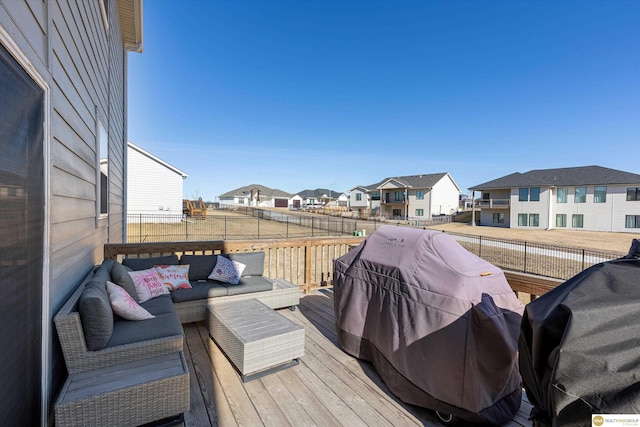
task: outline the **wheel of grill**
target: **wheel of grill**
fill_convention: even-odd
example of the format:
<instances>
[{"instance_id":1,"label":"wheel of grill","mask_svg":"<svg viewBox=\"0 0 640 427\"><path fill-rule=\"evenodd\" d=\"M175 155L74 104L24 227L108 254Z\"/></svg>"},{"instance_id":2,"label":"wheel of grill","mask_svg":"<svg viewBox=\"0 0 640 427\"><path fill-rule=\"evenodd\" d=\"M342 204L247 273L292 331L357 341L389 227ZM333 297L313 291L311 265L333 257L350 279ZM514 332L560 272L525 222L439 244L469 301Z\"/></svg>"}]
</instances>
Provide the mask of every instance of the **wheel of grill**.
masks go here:
<instances>
[{"instance_id":1,"label":"wheel of grill","mask_svg":"<svg viewBox=\"0 0 640 427\"><path fill-rule=\"evenodd\" d=\"M451 425L456 423L457 419L451 414L444 413L436 410L435 412L440 421L444 423L444 424Z\"/></svg>"}]
</instances>

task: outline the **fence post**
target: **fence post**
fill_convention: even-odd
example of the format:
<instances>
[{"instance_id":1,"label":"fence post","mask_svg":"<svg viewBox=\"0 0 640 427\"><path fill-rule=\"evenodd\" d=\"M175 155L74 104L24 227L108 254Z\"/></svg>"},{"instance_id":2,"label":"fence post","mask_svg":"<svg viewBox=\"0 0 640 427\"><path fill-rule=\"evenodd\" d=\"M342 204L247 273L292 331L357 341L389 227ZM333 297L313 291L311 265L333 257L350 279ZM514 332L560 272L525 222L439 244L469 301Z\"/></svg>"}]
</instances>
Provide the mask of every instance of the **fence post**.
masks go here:
<instances>
[{"instance_id":1,"label":"fence post","mask_svg":"<svg viewBox=\"0 0 640 427\"><path fill-rule=\"evenodd\" d=\"M286 220L286 238L289 238L288 232L289 230L289 217L287 217Z\"/></svg>"},{"instance_id":2,"label":"fence post","mask_svg":"<svg viewBox=\"0 0 640 427\"><path fill-rule=\"evenodd\" d=\"M482 236L479 236L479 252L478 256L481 257L482 257Z\"/></svg>"},{"instance_id":3,"label":"fence post","mask_svg":"<svg viewBox=\"0 0 640 427\"><path fill-rule=\"evenodd\" d=\"M257 216L257 237L259 240L260 236L260 218L258 214Z\"/></svg>"},{"instance_id":4,"label":"fence post","mask_svg":"<svg viewBox=\"0 0 640 427\"><path fill-rule=\"evenodd\" d=\"M586 269L585 268L585 249L582 249L582 270Z\"/></svg>"},{"instance_id":5,"label":"fence post","mask_svg":"<svg viewBox=\"0 0 640 427\"><path fill-rule=\"evenodd\" d=\"M139 219L139 237L138 241L141 242L142 242L142 214L140 214Z\"/></svg>"},{"instance_id":6,"label":"fence post","mask_svg":"<svg viewBox=\"0 0 640 427\"><path fill-rule=\"evenodd\" d=\"M524 245L524 265L523 272L526 273L527 271L527 243L525 240Z\"/></svg>"},{"instance_id":7,"label":"fence post","mask_svg":"<svg viewBox=\"0 0 640 427\"><path fill-rule=\"evenodd\" d=\"M313 238L314 234L314 219L312 216L311 221L311 229L312 233L311 235Z\"/></svg>"}]
</instances>

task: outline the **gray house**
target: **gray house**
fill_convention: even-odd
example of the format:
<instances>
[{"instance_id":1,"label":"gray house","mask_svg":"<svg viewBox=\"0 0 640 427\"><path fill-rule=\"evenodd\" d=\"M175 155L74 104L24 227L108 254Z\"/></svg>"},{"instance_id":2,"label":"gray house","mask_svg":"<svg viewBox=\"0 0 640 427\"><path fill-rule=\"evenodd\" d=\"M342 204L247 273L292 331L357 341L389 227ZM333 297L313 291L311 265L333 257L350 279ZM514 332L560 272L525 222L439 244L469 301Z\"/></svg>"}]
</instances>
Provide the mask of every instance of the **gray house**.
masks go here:
<instances>
[{"instance_id":1,"label":"gray house","mask_svg":"<svg viewBox=\"0 0 640 427\"><path fill-rule=\"evenodd\" d=\"M142 50L142 0L45 1L0 0L0 183L0 284L4 292L0 304L0 402L0 422L9 425L51 425L52 402L67 373L52 323L52 318L71 291L95 264L102 261L104 242L123 242L125 230L124 218L126 146L127 52Z\"/></svg>"},{"instance_id":2,"label":"gray house","mask_svg":"<svg viewBox=\"0 0 640 427\"><path fill-rule=\"evenodd\" d=\"M278 189L274 189L258 184L253 184L238 188L225 193L219 196L220 208L227 207L251 206L260 207L288 207L288 202L291 194Z\"/></svg>"},{"instance_id":3,"label":"gray house","mask_svg":"<svg viewBox=\"0 0 640 427\"><path fill-rule=\"evenodd\" d=\"M482 225L510 228L535 229L559 229L639 233L640 229L640 175L599 166L585 166L564 168L533 170L523 173L518 172L498 178L470 188L473 193L478 192L482 195L473 205L473 210L481 209L480 221Z\"/></svg>"}]
</instances>

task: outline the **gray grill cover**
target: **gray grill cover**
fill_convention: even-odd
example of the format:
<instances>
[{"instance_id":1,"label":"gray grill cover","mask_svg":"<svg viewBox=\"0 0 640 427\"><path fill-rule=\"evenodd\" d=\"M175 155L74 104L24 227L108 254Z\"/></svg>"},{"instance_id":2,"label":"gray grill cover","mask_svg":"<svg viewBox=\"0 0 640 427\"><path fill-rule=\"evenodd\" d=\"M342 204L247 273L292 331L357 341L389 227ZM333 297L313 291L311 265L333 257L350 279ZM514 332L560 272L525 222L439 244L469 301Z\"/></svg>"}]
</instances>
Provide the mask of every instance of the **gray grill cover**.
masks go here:
<instances>
[{"instance_id":1,"label":"gray grill cover","mask_svg":"<svg viewBox=\"0 0 640 427\"><path fill-rule=\"evenodd\" d=\"M521 398L521 379L517 364L517 344L523 306L515 296L500 269L467 251L450 236L441 232L384 225L360 245L334 261L334 304L338 341L343 350L349 354L371 362L391 391L405 402L452 414L471 422L499 424L511 419L519 409Z\"/></svg>"}]
</instances>

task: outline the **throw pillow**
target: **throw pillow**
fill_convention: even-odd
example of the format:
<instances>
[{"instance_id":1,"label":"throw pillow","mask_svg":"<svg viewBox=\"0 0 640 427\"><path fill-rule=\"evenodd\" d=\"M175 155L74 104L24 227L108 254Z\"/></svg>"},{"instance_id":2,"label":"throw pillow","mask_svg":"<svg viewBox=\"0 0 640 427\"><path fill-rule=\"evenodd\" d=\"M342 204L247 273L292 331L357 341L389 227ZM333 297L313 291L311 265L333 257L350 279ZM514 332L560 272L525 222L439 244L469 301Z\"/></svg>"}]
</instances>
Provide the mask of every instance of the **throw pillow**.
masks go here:
<instances>
[{"instance_id":1,"label":"throw pillow","mask_svg":"<svg viewBox=\"0 0 640 427\"><path fill-rule=\"evenodd\" d=\"M127 320L143 320L150 319L155 317L137 303L125 289L107 280L106 285L110 303L114 313Z\"/></svg>"},{"instance_id":2,"label":"throw pillow","mask_svg":"<svg viewBox=\"0 0 640 427\"><path fill-rule=\"evenodd\" d=\"M100 350L106 347L111 338L113 331L113 313L106 290L105 283L98 280L93 280L87 283L79 299L78 308L82 324L83 331L87 348L93 351Z\"/></svg>"},{"instance_id":3,"label":"throw pillow","mask_svg":"<svg viewBox=\"0 0 640 427\"><path fill-rule=\"evenodd\" d=\"M165 286L170 290L191 288L189 281L189 265L157 265L155 268L164 286Z\"/></svg>"},{"instance_id":4,"label":"throw pillow","mask_svg":"<svg viewBox=\"0 0 640 427\"><path fill-rule=\"evenodd\" d=\"M223 256L218 256L215 267L208 277L210 279L216 280L227 283L234 284L234 285L239 283L242 272L246 266L239 262L230 260Z\"/></svg>"},{"instance_id":5,"label":"throw pillow","mask_svg":"<svg viewBox=\"0 0 640 427\"><path fill-rule=\"evenodd\" d=\"M130 294L133 299L137 301L137 292L133 281L130 275L128 274L129 270L125 266L118 262L114 262L111 271L111 281L126 290Z\"/></svg>"},{"instance_id":6,"label":"throw pillow","mask_svg":"<svg viewBox=\"0 0 640 427\"><path fill-rule=\"evenodd\" d=\"M164 294L169 294L169 290L164 286L155 268L151 268L146 270L134 271L128 273L133 280L138 298L140 303Z\"/></svg>"}]
</instances>

